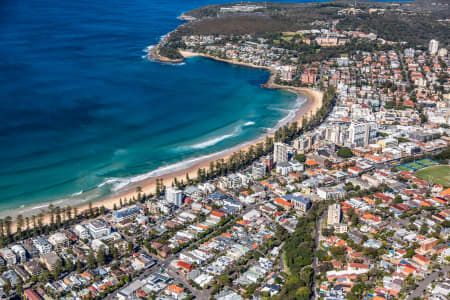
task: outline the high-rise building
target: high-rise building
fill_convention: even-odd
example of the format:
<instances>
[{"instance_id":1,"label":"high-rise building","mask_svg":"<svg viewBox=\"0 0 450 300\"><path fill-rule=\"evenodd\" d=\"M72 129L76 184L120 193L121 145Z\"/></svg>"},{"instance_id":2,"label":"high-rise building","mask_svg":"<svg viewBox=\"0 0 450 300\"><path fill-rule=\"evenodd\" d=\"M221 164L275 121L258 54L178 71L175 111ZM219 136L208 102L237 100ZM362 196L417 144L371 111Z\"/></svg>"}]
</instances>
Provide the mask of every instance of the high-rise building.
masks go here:
<instances>
[{"instance_id":1,"label":"high-rise building","mask_svg":"<svg viewBox=\"0 0 450 300\"><path fill-rule=\"evenodd\" d=\"M271 172L274 166L274 164L273 157L270 155L266 155L268 156L263 156L261 159L262 162L266 164L267 168L267 171L270 172Z\"/></svg>"},{"instance_id":2,"label":"high-rise building","mask_svg":"<svg viewBox=\"0 0 450 300\"><path fill-rule=\"evenodd\" d=\"M170 187L166 189L165 196L167 201L179 207L180 206L183 204L183 195L182 191L178 189L173 187Z\"/></svg>"},{"instance_id":3,"label":"high-rise building","mask_svg":"<svg viewBox=\"0 0 450 300\"><path fill-rule=\"evenodd\" d=\"M280 142L276 142L278 143L274 143L274 163L288 162L288 145Z\"/></svg>"},{"instance_id":4,"label":"high-rise building","mask_svg":"<svg viewBox=\"0 0 450 300\"><path fill-rule=\"evenodd\" d=\"M441 48L440 50L439 48L438 55L438 56L443 57L447 56L448 52L449 51L445 48Z\"/></svg>"},{"instance_id":5,"label":"high-rise building","mask_svg":"<svg viewBox=\"0 0 450 300\"><path fill-rule=\"evenodd\" d=\"M2 248L4 249L0 249L0 253L1 257L5 260L8 265L14 265L17 263L17 259L16 255L11 249L7 248Z\"/></svg>"},{"instance_id":6,"label":"high-rise building","mask_svg":"<svg viewBox=\"0 0 450 300\"><path fill-rule=\"evenodd\" d=\"M48 241L48 240L39 236L33 239L32 240L32 241L35 247L39 252L41 255L44 254L48 253L52 251L52 246Z\"/></svg>"},{"instance_id":7,"label":"high-rise building","mask_svg":"<svg viewBox=\"0 0 450 300\"><path fill-rule=\"evenodd\" d=\"M438 51L439 47L439 41L435 40L430 40L429 45L429 52L431 55L435 55Z\"/></svg>"},{"instance_id":8,"label":"high-rise building","mask_svg":"<svg viewBox=\"0 0 450 300\"><path fill-rule=\"evenodd\" d=\"M292 66L283 66L281 69L281 79L285 81L291 81L293 76L293 70Z\"/></svg>"},{"instance_id":9,"label":"high-rise building","mask_svg":"<svg viewBox=\"0 0 450 300\"><path fill-rule=\"evenodd\" d=\"M325 140L335 144L341 144L340 140L341 134L341 126L338 125L338 124L334 124L330 126L328 126L326 127L325 132Z\"/></svg>"},{"instance_id":10,"label":"high-rise building","mask_svg":"<svg viewBox=\"0 0 450 300\"><path fill-rule=\"evenodd\" d=\"M415 54L415 49L411 48L406 48L408 49L405 49L404 53L406 58L414 58Z\"/></svg>"},{"instance_id":11,"label":"high-rise building","mask_svg":"<svg viewBox=\"0 0 450 300\"><path fill-rule=\"evenodd\" d=\"M252 177L255 179L259 179L263 178L266 174L266 169L267 167L265 163L263 162L254 162L252 166Z\"/></svg>"},{"instance_id":12,"label":"high-rise building","mask_svg":"<svg viewBox=\"0 0 450 300\"><path fill-rule=\"evenodd\" d=\"M99 239L107 236L111 234L111 226L103 220L101 219L97 219L85 225L91 235L94 239Z\"/></svg>"},{"instance_id":13,"label":"high-rise building","mask_svg":"<svg viewBox=\"0 0 450 300\"><path fill-rule=\"evenodd\" d=\"M352 147L357 146L361 146L363 147L368 145L376 136L377 128L376 123L352 123L349 128L348 130L349 134L349 143Z\"/></svg>"},{"instance_id":14,"label":"high-rise building","mask_svg":"<svg viewBox=\"0 0 450 300\"><path fill-rule=\"evenodd\" d=\"M341 208L339 204L333 204L328 207L328 212L327 225L330 226L334 226L340 223L341 219Z\"/></svg>"},{"instance_id":15,"label":"high-rise building","mask_svg":"<svg viewBox=\"0 0 450 300\"><path fill-rule=\"evenodd\" d=\"M19 262L26 262L27 258L26 250L20 245L16 244L11 247L11 250L15 253L17 257Z\"/></svg>"}]
</instances>

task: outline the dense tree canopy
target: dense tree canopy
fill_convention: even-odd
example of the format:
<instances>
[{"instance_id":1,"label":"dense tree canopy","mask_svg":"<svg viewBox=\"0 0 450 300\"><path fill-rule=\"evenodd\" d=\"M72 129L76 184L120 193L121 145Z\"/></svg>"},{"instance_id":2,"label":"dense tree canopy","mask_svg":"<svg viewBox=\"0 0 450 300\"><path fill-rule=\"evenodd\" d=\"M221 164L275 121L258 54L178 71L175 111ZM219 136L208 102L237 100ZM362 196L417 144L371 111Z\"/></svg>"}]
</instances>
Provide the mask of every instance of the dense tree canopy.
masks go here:
<instances>
[{"instance_id":1,"label":"dense tree canopy","mask_svg":"<svg viewBox=\"0 0 450 300\"><path fill-rule=\"evenodd\" d=\"M337 155L343 158L349 158L353 156L353 154L351 150L352 149L346 148L348 147L343 147L338 150Z\"/></svg>"}]
</instances>

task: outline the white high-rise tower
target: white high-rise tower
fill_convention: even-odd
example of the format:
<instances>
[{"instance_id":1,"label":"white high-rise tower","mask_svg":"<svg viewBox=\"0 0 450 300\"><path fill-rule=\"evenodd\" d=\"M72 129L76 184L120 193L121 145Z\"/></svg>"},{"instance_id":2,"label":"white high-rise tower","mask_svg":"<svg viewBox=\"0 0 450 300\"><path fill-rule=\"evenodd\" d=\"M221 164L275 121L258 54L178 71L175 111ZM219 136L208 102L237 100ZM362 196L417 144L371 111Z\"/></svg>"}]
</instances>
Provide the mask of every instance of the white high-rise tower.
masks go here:
<instances>
[{"instance_id":1,"label":"white high-rise tower","mask_svg":"<svg viewBox=\"0 0 450 300\"><path fill-rule=\"evenodd\" d=\"M280 142L276 142L278 143L274 143L274 163L278 163L287 162L288 160L288 145L285 144Z\"/></svg>"},{"instance_id":2,"label":"white high-rise tower","mask_svg":"<svg viewBox=\"0 0 450 300\"><path fill-rule=\"evenodd\" d=\"M439 47L439 41L435 40L430 40L429 45L429 52L431 55L435 55L438 51Z\"/></svg>"}]
</instances>

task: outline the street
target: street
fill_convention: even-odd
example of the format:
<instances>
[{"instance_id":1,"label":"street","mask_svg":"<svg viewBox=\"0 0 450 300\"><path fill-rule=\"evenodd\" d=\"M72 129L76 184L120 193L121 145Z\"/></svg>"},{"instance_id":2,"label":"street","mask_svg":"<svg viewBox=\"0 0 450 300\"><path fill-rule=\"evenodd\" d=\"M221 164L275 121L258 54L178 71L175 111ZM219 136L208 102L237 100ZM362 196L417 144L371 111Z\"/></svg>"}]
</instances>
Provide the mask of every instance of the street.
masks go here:
<instances>
[{"instance_id":1,"label":"street","mask_svg":"<svg viewBox=\"0 0 450 300\"><path fill-rule=\"evenodd\" d=\"M450 271L450 265L445 265L447 266L442 266L442 271L436 271L425 277L425 279L421 281L416 289L405 299L410 300L411 300L415 298L416 297L423 297L424 293L424 292L429 284L434 281L438 278L440 277L439 273L443 272L444 274L443 278L448 278L448 274Z\"/></svg>"},{"instance_id":2,"label":"street","mask_svg":"<svg viewBox=\"0 0 450 300\"><path fill-rule=\"evenodd\" d=\"M158 271L160 268L166 273L172 277L175 281L183 284L185 288L189 289L192 294L197 299L209 299L210 293L209 289L203 290L198 290L190 285L188 281L185 278L185 277L177 273L177 271L169 268L170 263L177 258L177 255L172 255L167 258L163 260L160 258L150 253L143 248L142 248L146 254L151 256L157 262L154 266L150 268L145 270L141 275L131 281L126 285L122 287L116 291L108 295L105 299L117 299L117 293L133 282L137 280L142 280L149 276L153 273ZM259 204L255 203L247 206L238 214L231 220L227 223L222 226L225 226L234 221L256 207ZM221 227L218 227L207 235L191 244L190 246L196 246L202 241L208 238L216 232Z\"/></svg>"},{"instance_id":3,"label":"street","mask_svg":"<svg viewBox=\"0 0 450 300\"><path fill-rule=\"evenodd\" d=\"M319 239L320 235L320 228L323 220L326 214L325 212L319 219L316 223L315 234L314 238L315 244L315 250L316 252L319 248L320 243ZM318 298L318 294L317 296L316 293L317 284L314 275L313 280L311 299L314 299ZM318 272L317 273L318 260L316 255L315 254L312 266L314 270L314 271L315 276Z\"/></svg>"}]
</instances>

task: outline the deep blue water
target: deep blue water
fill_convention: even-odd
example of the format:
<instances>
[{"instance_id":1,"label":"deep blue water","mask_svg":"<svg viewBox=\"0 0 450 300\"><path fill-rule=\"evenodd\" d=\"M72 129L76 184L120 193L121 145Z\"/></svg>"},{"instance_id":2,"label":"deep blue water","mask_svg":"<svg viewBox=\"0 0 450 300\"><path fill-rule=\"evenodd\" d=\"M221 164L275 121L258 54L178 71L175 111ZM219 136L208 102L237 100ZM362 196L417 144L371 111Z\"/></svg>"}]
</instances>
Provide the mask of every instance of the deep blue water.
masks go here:
<instances>
[{"instance_id":1,"label":"deep blue water","mask_svg":"<svg viewBox=\"0 0 450 300\"><path fill-rule=\"evenodd\" d=\"M117 1L3 0L0 9L0 210L71 197L75 199L93 199L103 197L123 186L130 178L173 163L219 151L259 136L266 128L275 126L296 103L296 97L289 93L264 89L259 86L268 79L269 74L265 71L233 66L200 58L188 59L184 65L170 65L151 62L143 58L143 49L158 42L161 36L173 29L182 22L176 19L181 13L203 5L227 1L202 0L175 0L171 1L151 0Z\"/></svg>"}]
</instances>

